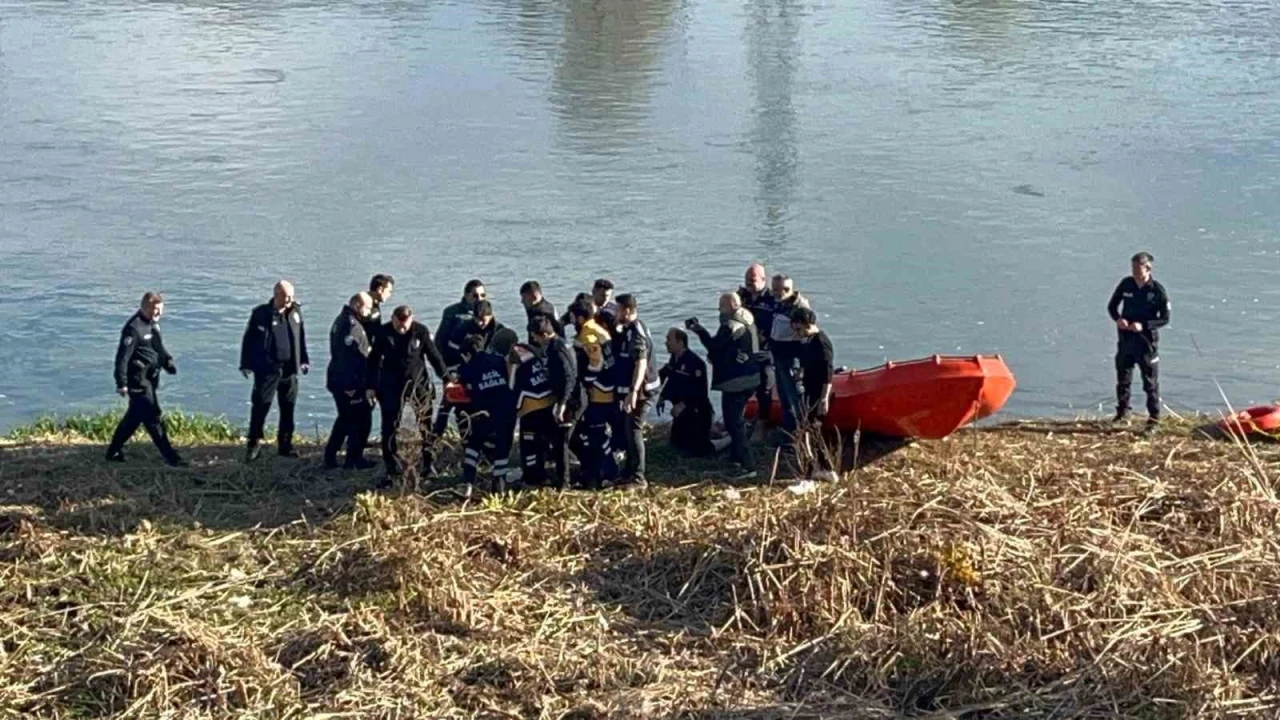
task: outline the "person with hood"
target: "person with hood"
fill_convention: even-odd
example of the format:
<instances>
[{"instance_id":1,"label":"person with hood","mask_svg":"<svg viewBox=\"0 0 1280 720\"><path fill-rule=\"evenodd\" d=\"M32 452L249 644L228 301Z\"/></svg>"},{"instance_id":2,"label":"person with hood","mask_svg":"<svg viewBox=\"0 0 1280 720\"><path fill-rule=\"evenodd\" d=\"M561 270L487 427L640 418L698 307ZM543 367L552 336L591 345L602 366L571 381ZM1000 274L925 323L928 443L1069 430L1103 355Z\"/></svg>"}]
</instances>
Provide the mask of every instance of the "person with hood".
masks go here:
<instances>
[{"instance_id":1,"label":"person with hood","mask_svg":"<svg viewBox=\"0 0 1280 720\"><path fill-rule=\"evenodd\" d=\"M686 321L686 327L697 335L706 349L712 365L713 388L721 393L723 419L731 440L730 451L731 460L736 466L735 479L747 479L755 477L754 460L745 432L745 410L749 400L758 388L760 363L758 337L752 314L742 307L741 298L735 293L723 293L719 299L720 323L714 336L694 317Z\"/></svg>"}]
</instances>

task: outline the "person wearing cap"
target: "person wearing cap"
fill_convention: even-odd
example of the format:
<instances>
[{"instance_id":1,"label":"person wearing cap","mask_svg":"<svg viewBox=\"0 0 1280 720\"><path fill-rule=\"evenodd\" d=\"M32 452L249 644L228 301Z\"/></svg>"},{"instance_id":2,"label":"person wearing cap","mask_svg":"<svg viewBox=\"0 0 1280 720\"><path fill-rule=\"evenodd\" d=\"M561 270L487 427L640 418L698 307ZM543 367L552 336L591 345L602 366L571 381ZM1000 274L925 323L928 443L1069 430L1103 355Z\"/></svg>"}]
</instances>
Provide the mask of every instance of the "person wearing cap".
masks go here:
<instances>
[{"instance_id":1,"label":"person wearing cap","mask_svg":"<svg viewBox=\"0 0 1280 720\"><path fill-rule=\"evenodd\" d=\"M400 477L406 466L398 451L398 436L403 408L407 404L413 412L421 442L421 471L424 478L434 478L435 438L431 431L435 388L428 368L443 380L446 373L444 362L428 328L416 320L412 308L402 304L393 311L390 322L380 327L372 341L368 365L368 387L374 388L381 411L381 451L388 478Z\"/></svg>"},{"instance_id":2,"label":"person wearing cap","mask_svg":"<svg viewBox=\"0 0 1280 720\"><path fill-rule=\"evenodd\" d=\"M1129 415L1132 373L1135 364L1139 369L1146 398L1148 417L1145 432L1153 432L1160 421L1161 401L1158 382L1160 357L1158 352L1159 330L1170 322L1171 305L1165 288L1152 276L1153 256L1147 252L1140 252L1131 257L1131 273L1119 282L1107 305L1108 314L1116 325L1118 338L1115 358L1117 406L1113 422L1124 422Z\"/></svg>"},{"instance_id":3,"label":"person wearing cap","mask_svg":"<svg viewBox=\"0 0 1280 720\"><path fill-rule=\"evenodd\" d=\"M251 409L245 461L252 462L259 457L265 422L275 398L279 408L279 423L277 431L277 452L281 457L295 458L299 456L294 448L295 410L299 387L299 374L307 374L310 366L306 342L305 326L300 305L296 300L294 286L286 280L281 280L274 285L272 300L253 308L242 338L239 369L245 378L252 376Z\"/></svg>"},{"instance_id":4,"label":"person wearing cap","mask_svg":"<svg viewBox=\"0 0 1280 720\"><path fill-rule=\"evenodd\" d=\"M345 467L349 469L368 469L377 465L362 456L371 430L372 405L376 393L368 384L368 357L372 349L363 324L374 303L369 293L360 292L350 298L331 326L329 335L330 357L326 375L326 388L334 398L337 414L324 453L324 466L331 469L338 467L337 455L345 442L346 448Z\"/></svg>"},{"instance_id":5,"label":"person wearing cap","mask_svg":"<svg viewBox=\"0 0 1280 720\"><path fill-rule=\"evenodd\" d=\"M173 357L166 349L160 334L159 321L164 313L165 297L158 292L146 292L142 297L139 309L122 328L114 363L114 378L117 394L128 398L128 408L118 424L106 452L106 460L113 462L125 462L123 447L140 426L144 427L167 464L176 467L184 467L188 465L173 448L167 433L157 395L161 369L171 375L177 372Z\"/></svg>"}]
</instances>

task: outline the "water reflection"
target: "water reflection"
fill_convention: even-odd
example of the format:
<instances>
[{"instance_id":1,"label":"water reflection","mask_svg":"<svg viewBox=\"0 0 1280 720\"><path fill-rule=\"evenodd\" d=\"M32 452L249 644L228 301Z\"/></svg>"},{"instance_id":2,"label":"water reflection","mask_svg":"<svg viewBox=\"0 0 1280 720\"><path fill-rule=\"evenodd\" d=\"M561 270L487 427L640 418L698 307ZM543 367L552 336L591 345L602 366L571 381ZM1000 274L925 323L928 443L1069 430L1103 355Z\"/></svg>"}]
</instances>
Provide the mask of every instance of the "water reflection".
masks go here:
<instances>
[{"instance_id":1,"label":"water reflection","mask_svg":"<svg viewBox=\"0 0 1280 720\"><path fill-rule=\"evenodd\" d=\"M796 0L751 0L748 5L747 53L754 100L750 146L755 159L755 174L757 185L756 203L760 212L760 240L770 248L785 245L787 237L786 223L790 215L795 186L797 163L796 112L793 100L796 72L797 40L803 12Z\"/></svg>"},{"instance_id":2,"label":"water reflection","mask_svg":"<svg viewBox=\"0 0 1280 720\"><path fill-rule=\"evenodd\" d=\"M643 136L654 79L660 71L661 52L678 0L566 0L564 12L564 30L560 57L555 66L551 86L551 105L561 122L564 138L574 150L587 154L612 155L622 152Z\"/></svg>"}]
</instances>

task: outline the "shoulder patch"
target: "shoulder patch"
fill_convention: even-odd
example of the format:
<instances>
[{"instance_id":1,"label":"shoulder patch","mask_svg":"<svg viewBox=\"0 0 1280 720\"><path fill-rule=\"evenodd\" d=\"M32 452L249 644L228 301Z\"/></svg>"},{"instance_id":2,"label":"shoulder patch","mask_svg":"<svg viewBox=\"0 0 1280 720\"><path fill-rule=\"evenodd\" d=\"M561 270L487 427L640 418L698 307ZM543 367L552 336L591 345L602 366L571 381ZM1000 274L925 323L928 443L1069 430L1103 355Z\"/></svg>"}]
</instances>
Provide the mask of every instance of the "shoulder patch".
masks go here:
<instances>
[{"instance_id":1,"label":"shoulder patch","mask_svg":"<svg viewBox=\"0 0 1280 720\"><path fill-rule=\"evenodd\" d=\"M124 345L128 346L133 344L135 338L131 335L126 335L123 340Z\"/></svg>"}]
</instances>

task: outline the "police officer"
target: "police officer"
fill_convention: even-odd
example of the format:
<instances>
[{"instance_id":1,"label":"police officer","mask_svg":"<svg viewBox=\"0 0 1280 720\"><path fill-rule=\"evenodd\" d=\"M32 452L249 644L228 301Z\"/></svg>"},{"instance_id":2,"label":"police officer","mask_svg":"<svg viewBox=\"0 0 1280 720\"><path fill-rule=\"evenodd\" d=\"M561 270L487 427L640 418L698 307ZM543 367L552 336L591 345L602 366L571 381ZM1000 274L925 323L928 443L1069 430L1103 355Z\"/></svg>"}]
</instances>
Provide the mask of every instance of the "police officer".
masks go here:
<instances>
[{"instance_id":1,"label":"police officer","mask_svg":"<svg viewBox=\"0 0 1280 720\"><path fill-rule=\"evenodd\" d=\"M671 328L666 335L665 344L670 355L667 364L658 372L663 384L656 410L661 415L669 402L671 409L670 443L677 451L690 456L710 456L717 450L709 437L714 414L709 395L709 380L706 362L688 347L689 341L688 334L680 328Z\"/></svg>"},{"instance_id":2,"label":"police officer","mask_svg":"<svg viewBox=\"0 0 1280 720\"><path fill-rule=\"evenodd\" d=\"M1106 308L1117 328L1118 340L1115 362L1117 377L1117 408L1113 422L1125 422L1130 408L1130 392L1133 366L1138 366L1147 400L1148 419L1145 431L1152 432L1158 425L1161 407L1158 383L1159 357L1158 349L1159 329L1169 324L1171 305L1164 287L1152 277L1153 255L1140 251L1131 258L1131 274L1119 282Z\"/></svg>"},{"instance_id":3,"label":"police officer","mask_svg":"<svg viewBox=\"0 0 1280 720\"><path fill-rule=\"evenodd\" d=\"M564 338L564 328L557 316L555 306L545 298L539 283L531 280L522 284L519 291L522 305L526 309L527 318L530 322L538 315L546 316L550 319L555 333L560 337Z\"/></svg>"},{"instance_id":4,"label":"police officer","mask_svg":"<svg viewBox=\"0 0 1280 720\"><path fill-rule=\"evenodd\" d=\"M309 371L309 360L306 343L305 328L293 285L282 279L274 287L272 300L253 308L242 339L239 369L246 379L252 374L251 410L246 461L256 460L260 456L259 444L263 437L264 423L272 405L273 397L278 397L280 419L277 435L277 451L280 456L294 458L299 457L293 446L295 407L298 394L298 373L305 374Z\"/></svg>"},{"instance_id":5,"label":"police officer","mask_svg":"<svg viewBox=\"0 0 1280 720\"><path fill-rule=\"evenodd\" d=\"M468 426L463 467L463 481L469 485L475 483L478 464L482 454L491 449L493 466L493 491L504 492L515 423L515 399L509 383L507 362L504 357L486 348L486 338L473 334L463 341L461 351L463 363L458 370L459 378L470 399L467 411Z\"/></svg>"},{"instance_id":6,"label":"police officer","mask_svg":"<svg viewBox=\"0 0 1280 720\"><path fill-rule=\"evenodd\" d=\"M330 352L326 386L334 398L337 414L325 449L324 464L326 468L336 468L338 450L346 443L345 467L349 469L369 469L376 465L362 456L370 434L372 405L375 393L367 385L367 361L371 348L363 323L367 318L374 302L368 293L362 292L351 297L331 326L329 338Z\"/></svg>"},{"instance_id":7,"label":"police officer","mask_svg":"<svg viewBox=\"0 0 1280 720\"><path fill-rule=\"evenodd\" d=\"M646 485L646 450L644 436L644 417L653 396L660 387L657 368L653 361L653 343L647 327L638 317L638 304L634 295L628 293L617 296L618 340L615 344L616 358L616 391L618 395L621 432L626 451L622 482L642 487Z\"/></svg>"},{"instance_id":8,"label":"police officer","mask_svg":"<svg viewBox=\"0 0 1280 720\"><path fill-rule=\"evenodd\" d=\"M613 298L615 286L613 282L606 278L599 278L594 282L592 290L592 298L596 307L597 321L612 333L616 328L617 306Z\"/></svg>"},{"instance_id":9,"label":"police officer","mask_svg":"<svg viewBox=\"0 0 1280 720\"><path fill-rule=\"evenodd\" d=\"M559 429L552 439L551 451L555 464L554 488L565 488L569 482L570 456L569 446L573 430L585 409L587 399L584 390L579 382L576 354L561 336L548 335L545 325L538 323L530 330L531 340L543 344L552 395L556 401L552 411Z\"/></svg>"},{"instance_id":10,"label":"police officer","mask_svg":"<svg viewBox=\"0 0 1280 720\"><path fill-rule=\"evenodd\" d=\"M381 411L381 450L388 477L393 478L403 475L404 465L398 454L397 437L404 405L408 404L414 413L421 439L421 464L423 477L434 477L435 439L431 433L432 407L436 391L426 365L441 379L446 375L443 360L428 328L415 320L412 309L405 304L394 309L390 322L380 327L372 341L369 363L368 387L375 388Z\"/></svg>"},{"instance_id":11,"label":"police officer","mask_svg":"<svg viewBox=\"0 0 1280 720\"><path fill-rule=\"evenodd\" d=\"M486 300L480 300L476 304L471 318L460 322L455 328L443 354L447 364L451 359L461 361L461 356L468 339L473 336L479 336L483 339L485 350L489 349L495 337L507 328L496 321L491 303Z\"/></svg>"},{"instance_id":12,"label":"police officer","mask_svg":"<svg viewBox=\"0 0 1280 720\"><path fill-rule=\"evenodd\" d=\"M587 394L587 404L574 432L575 451L580 459L583 481L590 489L601 489L604 480L611 478L616 470L612 460L610 434L613 416L617 409L613 381L612 341L609 331L595 320L596 309L593 303L575 302L570 308L576 333L574 347L579 384Z\"/></svg>"},{"instance_id":13,"label":"police officer","mask_svg":"<svg viewBox=\"0 0 1280 720\"><path fill-rule=\"evenodd\" d=\"M435 341L449 373L455 371L462 361L460 355L448 346L454 338L454 333L459 326L473 318L476 305L488 296L483 282L478 279L472 279L465 284L462 297L459 302L449 305L444 309L435 334ZM446 398L441 400L432 430L437 437L443 435L454 407Z\"/></svg>"},{"instance_id":14,"label":"police officer","mask_svg":"<svg viewBox=\"0 0 1280 720\"><path fill-rule=\"evenodd\" d=\"M516 344L508 357L511 374L512 387L516 395L517 416L519 420L520 451L523 481L527 485L536 486L546 484L546 463L552 456L561 427L556 413L559 398L553 392L548 364L547 345L556 335L550 319L544 315L535 315L528 323L528 343Z\"/></svg>"},{"instance_id":15,"label":"police officer","mask_svg":"<svg viewBox=\"0 0 1280 720\"><path fill-rule=\"evenodd\" d=\"M372 276L369 285L369 293L373 302L369 316L362 322L371 341L374 336L374 331L385 322L381 308L383 304L389 302L395 286L395 280L393 276L379 273Z\"/></svg>"},{"instance_id":16,"label":"police officer","mask_svg":"<svg viewBox=\"0 0 1280 720\"><path fill-rule=\"evenodd\" d=\"M106 460L121 463L125 460L122 448L140 425L144 427L168 464L177 467L184 467L188 465L173 448L167 434L157 396L160 369L176 375L176 367L172 357L165 348L160 333L158 323L164 312L164 297L155 291L143 294L139 309L123 327L114 363L114 379L118 394L129 398L128 408L116 429L106 452Z\"/></svg>"}]
</instances>

